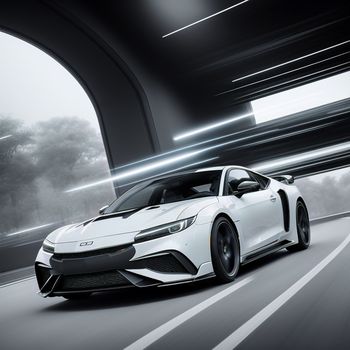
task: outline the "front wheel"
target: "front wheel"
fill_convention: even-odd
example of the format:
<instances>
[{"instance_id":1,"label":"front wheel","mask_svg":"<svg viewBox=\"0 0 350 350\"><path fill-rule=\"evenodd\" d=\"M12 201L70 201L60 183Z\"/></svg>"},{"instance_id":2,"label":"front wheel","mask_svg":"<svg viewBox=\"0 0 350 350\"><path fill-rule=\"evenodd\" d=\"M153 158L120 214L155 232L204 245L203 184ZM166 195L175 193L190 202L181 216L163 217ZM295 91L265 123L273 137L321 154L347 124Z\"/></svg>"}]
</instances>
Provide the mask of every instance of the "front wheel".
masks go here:
<instances>
[{"instance_id":1,"label":"front wheel","mask_svg":"<svg viewBox=\"0 0 350 350\"><path fill-rule=\"evenodd\" d=\"M308 249L307 248L309 247L310 243L310 224L307 209L305 205L300 199L297 203L296 208L296 219L298 239L298 243L295 245L289 247L286 249L292 252Z\"/></svg>"},{"instance_id":2,"label":"front wheel","mask_svg":"<svg viewBox=\"0 0 350 350\"><path fill-rule=\"evenodd\" d=\"M238 272L240 263L240 250L238 236L236 230L233 226L230 221L223 217L219 217L213 224L211 235L211 254L213 267L217 280L221 283L225 283L233 281Z\"/></svg>"}]
</instances>

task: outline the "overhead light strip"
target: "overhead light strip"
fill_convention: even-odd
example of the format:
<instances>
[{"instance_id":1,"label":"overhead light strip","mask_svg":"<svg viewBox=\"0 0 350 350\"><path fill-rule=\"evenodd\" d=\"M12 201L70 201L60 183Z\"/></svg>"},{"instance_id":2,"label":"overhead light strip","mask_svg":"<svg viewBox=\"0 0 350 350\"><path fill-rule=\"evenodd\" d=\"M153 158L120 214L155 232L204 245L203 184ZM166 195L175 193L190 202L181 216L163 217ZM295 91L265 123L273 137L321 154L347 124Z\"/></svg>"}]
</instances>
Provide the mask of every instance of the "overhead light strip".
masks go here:
<instances>
[{"instance_id":1,"label":"overhead light strip","mask_svg":"<svg viewBox=\"0 0 350 350\"><path fill-rule=\"evenodd\" d=\"M231 89L215 94L214 96L218 96L222 95L239 90L243 89L247 87L252 86L257 84L289 74L312 66L332 60L341 56L343 56L349 54L349 50L345 52L328 58L297 68L272 76L259 80Z\"/></svg>"},{"instance_id":2,"label":"overhead light strip","mask_svg":"<svg viewBox=\"0 0 350 350\"><path fill-rule=\"evenodd\" d=\"M218 155L217 157L214 157L206 159L205 160L196 162L183 166L164 172L161 173L156 175L145 178L143 178L142 181L150 180L161 176L166 175L177 172L183 170L187 168L194 167L201 164L219 159ZM137 180L132 182L131 182L118 186L120 188L128 186L139 183L141 180Z\"/></svg>"},{"instance_id":3,"label":"overhead light strip","mask_svg":"<svg viewBox=\"0 0 350 350\"><path fill-rule=\"evenodd\" d=\"M194 129L190 131L178 135L174 137L173 138L174 141L178 141L192 136L206 132L213 129L221 127L228 124L234 123L240 120L253 116L252 112L239 116L224 120L220 122L211 124L197 129Z\"/></svg>"},{"instance_id":4,"label":"overhead light strip","mask_svg":"<svg viewBox=\"0 0 350 350\"><path fill-rule=\"evenodd\" d=\"M318 54L332 49L346 44L350 42L350 40L346 40L348 41L345 41L317 51L294 59L289 61L284 62L280 64L264 69L232 80L233 83L236 82L252 77L259 74L264 73L277 68L293 63Z\"/></svg>"},{"instance_id":5,"label":"overhead light strip","mask_svg":"<svg viewBox=\"0 0 350 350\"><path fill-rule=\"evenodd\" d=\"M186 153L176 156L161 160L153 162L147 165L140 166L130 170L122 172L111 177L91 183L80 186L64 191L65 193L69 193L93 187L103 184L112 182L117 180L121 180L127 178L141 175L148 172L160 169L167 166L170 166L179 162L190 159L194 157L203 152L203 150L194 151Z\"/></svg>"},{"instance_id":6,"label":"overhead light strip","mask_svg":"<svg viewBox=\"0 0 350 350\"><path fill-rule=\"evenodd\" d=\"M162 38L165 38L170 36L181 31L200 23L216 16L228 11L241 5L249 1L250 0L245 0L243 1L238 3L222 10L204 18L194 22L190 24L180 28L162 36Z\"/></svg>"},{"instance_id":7,"label":"overhead light strip","mask_svg":"<svg viewBox=\"0 0 350 350\"><path fill-rule=\"evenodd\" d=\"M298 155L288 157L262 163L253 166L252 168L257 171L264 172L268 172L278 170L290 166L297 165L300 163L323 157L325 157L342 152L348 152L350 149L350 142L347 142L333 146L325 147L321 149L313 151L305 152Z\"/></svg>"}]
</instances>

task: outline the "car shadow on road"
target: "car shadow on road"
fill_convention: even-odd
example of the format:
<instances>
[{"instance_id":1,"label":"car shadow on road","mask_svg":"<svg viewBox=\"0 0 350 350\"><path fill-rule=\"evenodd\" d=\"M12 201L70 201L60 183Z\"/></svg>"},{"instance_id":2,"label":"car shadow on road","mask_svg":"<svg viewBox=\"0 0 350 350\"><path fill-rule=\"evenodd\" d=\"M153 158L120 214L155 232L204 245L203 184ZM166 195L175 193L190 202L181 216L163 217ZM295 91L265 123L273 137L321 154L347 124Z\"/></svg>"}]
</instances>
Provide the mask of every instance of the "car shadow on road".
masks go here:
<instances>
[{"instance_id":1,"label":"car shadow on road","mask_svg":"<svg viewBox=\"0 0 350 350\"><path fill-rule=\"evenodd\" d=\"M77 300L66 300L59 297L53 299L59 301L41 310L43 312L53 312L62 311L66 312L73 311L80 311L106 309L134 306L162 301L169 301L182 298L194 294L198 294L211 289L217 292L229 286L229 284L223 285L219 285L214 278L210 278L193 283L189 283L169 286L160 288L155 287L143 288L132 287L109 292L95 293L89 297ZM271 264L279 260L284 258L290 254L286 250L282 250L241 267L237 279L241 279L254 272L258 272L261 267Z\"/></svg>"}]
</instances>

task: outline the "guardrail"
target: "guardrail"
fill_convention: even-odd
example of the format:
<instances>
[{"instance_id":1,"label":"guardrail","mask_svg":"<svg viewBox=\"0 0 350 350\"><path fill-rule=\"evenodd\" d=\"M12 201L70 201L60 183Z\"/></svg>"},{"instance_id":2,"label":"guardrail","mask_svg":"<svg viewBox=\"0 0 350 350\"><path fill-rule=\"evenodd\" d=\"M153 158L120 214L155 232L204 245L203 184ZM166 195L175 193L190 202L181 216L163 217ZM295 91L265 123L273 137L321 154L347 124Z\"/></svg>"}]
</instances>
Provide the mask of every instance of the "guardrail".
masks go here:
<instances>
[{"instance_id":1,"label":"guardrail","mask_svg":"<svg viewBox=\"0 0 350 350\"><path fill-rule=\"evenodd\" d=\"M335 214L327 215L327 216L310 219L310 222L313 223L320 223L328 221L334 219L336 219L344 217L350 217L350 211L346 211L348 212L344 212Z\"/></svg>"}]
</instances>

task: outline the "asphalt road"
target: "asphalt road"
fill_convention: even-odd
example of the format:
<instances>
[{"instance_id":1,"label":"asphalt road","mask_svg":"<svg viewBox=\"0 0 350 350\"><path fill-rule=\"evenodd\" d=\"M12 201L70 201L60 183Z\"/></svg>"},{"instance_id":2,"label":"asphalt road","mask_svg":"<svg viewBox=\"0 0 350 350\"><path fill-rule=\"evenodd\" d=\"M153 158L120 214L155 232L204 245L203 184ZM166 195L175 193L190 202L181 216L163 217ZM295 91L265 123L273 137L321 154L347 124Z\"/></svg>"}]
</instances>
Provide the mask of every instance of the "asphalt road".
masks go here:
<instances>
[{"instance_id":1,"label":"asphalt road","mask_svg":"<svg viewBox=\"0 0 350 350\"><path fill-rule=\"evenodd\" d=\"M61 298L51 298L43 299L36 294L37 288L35 279L27 279L0 287L0 346L1 350L16 349L120 349L130 346L129 349L138 349L147 345L151 349L230 349L234 347L241 349L349 349L350 340L350 217L312 225L312 244L309 250L292 254L284 250L242 268L235 282L225 285L217 285L211 280L179 286L149 289L129 289L111 293L100 293L82 301L67 301Z\"/></svg>"}]
</instances>

